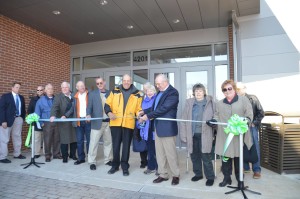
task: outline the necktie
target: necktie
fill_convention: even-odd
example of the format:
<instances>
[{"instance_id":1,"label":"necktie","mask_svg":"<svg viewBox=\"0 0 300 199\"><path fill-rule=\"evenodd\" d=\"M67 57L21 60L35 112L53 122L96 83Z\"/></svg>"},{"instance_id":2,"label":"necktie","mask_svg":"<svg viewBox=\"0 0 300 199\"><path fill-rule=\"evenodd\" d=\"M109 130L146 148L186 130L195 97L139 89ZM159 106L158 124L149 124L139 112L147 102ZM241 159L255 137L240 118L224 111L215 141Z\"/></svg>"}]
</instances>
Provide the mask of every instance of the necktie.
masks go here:
<instances>
[{"instance_id":1,"label":"necktie","mask_svg":"<svg viewBox=\"0 0 300 199\"><path fill-rule=\"evenodd\" d=\"M19 108L19 97L20 96L16 95L16 115L19 116L20 115Z\"/></svg>"}]
</instances>

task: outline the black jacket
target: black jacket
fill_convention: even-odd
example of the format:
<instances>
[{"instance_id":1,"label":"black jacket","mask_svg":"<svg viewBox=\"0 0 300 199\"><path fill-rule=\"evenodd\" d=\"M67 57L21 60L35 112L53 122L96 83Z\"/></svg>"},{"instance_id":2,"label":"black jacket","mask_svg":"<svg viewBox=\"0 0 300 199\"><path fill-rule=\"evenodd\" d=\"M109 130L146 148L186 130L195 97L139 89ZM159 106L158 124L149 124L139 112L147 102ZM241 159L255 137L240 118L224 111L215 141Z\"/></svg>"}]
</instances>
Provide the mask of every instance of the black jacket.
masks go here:
<instances>
[{"instance_id":1,"label":"black jacket","mask_svg":"<svg viewBox=\"0 0 300 199\"><path fill-rule=\"evenodd\" d=\"M253 110L253 122L251 123L255 124L256 127L260 126L261 122L264 117L264 111L257 97L254 95L245 94L245 95L249 100L252 106Z\"/></svg>"}]
</instances>

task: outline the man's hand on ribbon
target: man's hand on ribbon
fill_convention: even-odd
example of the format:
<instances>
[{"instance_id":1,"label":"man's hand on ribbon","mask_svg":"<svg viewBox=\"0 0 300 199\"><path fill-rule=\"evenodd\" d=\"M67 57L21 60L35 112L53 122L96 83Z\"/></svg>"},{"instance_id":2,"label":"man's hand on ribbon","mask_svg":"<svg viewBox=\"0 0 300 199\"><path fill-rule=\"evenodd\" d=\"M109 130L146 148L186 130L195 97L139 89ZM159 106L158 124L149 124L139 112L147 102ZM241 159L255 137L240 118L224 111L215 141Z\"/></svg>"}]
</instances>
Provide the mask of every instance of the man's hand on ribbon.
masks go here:
<instances>
[{"instance_id":1,"label":"man's hand on ribbon","mask_svg":"<svg viewBox=\"0 0 300 199\"><path fill-rule=\"evenodd\" d=\"M148 120L148 118L146 114L142 115L144 116L139 117L139 123L142 123Z\"/></svg>"},{"instance_id":2,"label":"man's hand on ribbon","mask_svg":"<svg viewBox=\"0 0 300 199\"><path fill-rule=\"evenodd\" d=\"M217 124L213 124L217 122L217 120L213 119L209 120L207 120L206 123L207 125L213 128L217 126Z\"/></svg>"},{"instance_id":3,"label":"man's hand on ribbon","mask_svg":"<svg viewBox=\"0 0 300 199\"><path fill-rule=\"evenodd\" d=\"M87 115L86 118L89 119L92 117L89 115ZM85 121L88 123L91 121L89 120Z\"/></svg>"},{"instance_id":4,"label":"man's hand on ribbon","mask_svg":"<svg viewBox=\"0 0 300 199\"><path fill-rule=\"evenodd\" d=\"M140 112L139 110L137 117L138 119L144 115L144 111L142 109Z\"/></svg>"},{"instance_id":5,"label":"man's hand on ribbon","mask_svg":"<svg viewBox=\"0 0 300 199\"><path fill-rule=\"evenodd\" d=\"M2 126L5 130L7 127L7 122L3 122L2 125Z\"/></svg>"},{"instance_id":6,"label":"man's hand on ribbon","mask_svg":"<svg viewBox=\"0 0 300 199\"><path fill-rule=\"evenodd\" d=\"M115 120L116 118L115 113L114 115L111 111L110 113L109 111L108 116L111 120Z\"/></svg>"},{"instance_id":7,"label":"man's hand on ribbon","mask_svg":"<svg viewBox=\"0 0 300 199\"><path fill-rule=\"evenodd\" d=\"M50 122L53 122L56 117L55 116L51 116L50 118Z\"/></svg>"}]
</instances>

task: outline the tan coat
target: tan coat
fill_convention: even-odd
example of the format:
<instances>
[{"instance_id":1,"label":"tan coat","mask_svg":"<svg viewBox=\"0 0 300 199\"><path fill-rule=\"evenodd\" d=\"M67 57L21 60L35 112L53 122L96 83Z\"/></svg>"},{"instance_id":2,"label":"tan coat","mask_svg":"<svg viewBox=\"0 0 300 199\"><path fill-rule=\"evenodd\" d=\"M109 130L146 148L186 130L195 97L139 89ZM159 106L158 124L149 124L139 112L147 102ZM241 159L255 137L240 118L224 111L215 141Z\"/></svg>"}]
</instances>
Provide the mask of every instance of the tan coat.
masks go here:
<instances>
[{"instance_id":1,"label":"tan coat","mask_svg":"<svg viewBox=\"0 0 300 199\"><path fill-rule=\"evenodd\" d=\"M181 141L187 143L188 152L191 153L193 152L193 140L192 123L190 122L181 122L180 125L180 135ZM213 135L213 129L205 123L202 123L202 133L201 137L202 145L202 153L210 153L212 149ZM213 101L211 96L206 96L207 104L206 102L205 108L203 114L203 121L205 121L209 120L213 118L215 108L215 104ZM193 105L195 101L195 98L189 98L191 99L187 99L185 105L182 116L182 119L187 120L192 120L192 111Z\"/></svg>"},{"instance_id":2,"label":"tan coat","mask_svg":"<svg viewBox=\"0 0 300 199\"><path fill-rule=\"evenodd\" d=\"M225 103L224 104L224 100L220 100L216 105L216 111L214 115L214 120L215 118L218 122L227 123L229 119L232 115L236 114L242 117L246 117L250 119L252 122L253 118L253 112L252 107L250 102L247 97L242 96L238 96L238 100L230 105ZM225 142L228 135L229 134L225 134L224 129L227 126L219 125L218 124L218 129L217 133L216 142L215 153L219 155L222 155L223 153ZM239 136L234 136L225 154L226 157L234 158L235 157L239 157ZM252 145L252 140L250 131L248 130L249 131L245 133L244 138L244 144L245 142L249 150Z\"/></svg>"}]
</instances>

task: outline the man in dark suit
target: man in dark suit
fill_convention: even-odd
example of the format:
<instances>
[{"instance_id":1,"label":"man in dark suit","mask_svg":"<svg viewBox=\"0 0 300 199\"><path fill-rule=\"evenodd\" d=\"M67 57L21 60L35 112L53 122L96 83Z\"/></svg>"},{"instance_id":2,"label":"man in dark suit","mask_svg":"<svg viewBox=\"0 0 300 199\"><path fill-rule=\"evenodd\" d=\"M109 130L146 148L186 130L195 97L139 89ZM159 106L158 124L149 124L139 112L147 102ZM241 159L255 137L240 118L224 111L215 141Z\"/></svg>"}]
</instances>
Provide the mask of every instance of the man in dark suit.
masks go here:
<instances>
[{"instance_id":1,"label":"man in dark suit","mask_svg":"<svg viewBox=\"0 0 300 199\"><path fill-rule=\"evenodd\" d=\"M169 177L168 172L168 165L169 167L173 178L171 184L175 185L179 184L179 175L180 173L176 148L176 137L178 133L178 127L176 121L170 121L154 120L157 118L165 118L176 119L177 111L179 100L179 96L178 92L174 87L170 85L167 77L163 74L159 74L155 79L155 83L159 91L153 104L152 108L139 112L141 113L139 114L144 116L140 117L140 122L150 119L152 127L156 133L155 144L156 154L158 166L159 177L152 182L155 183L160 183L164 181L167 181Z\"/></svg>"},{"instance_id":2,"label":"man in dark suit","mask_svg":"<svg viewBox=\"0 0 300 199\"><path fill-rule=\"evenodd\" d=\"M10 133L12 136L14 150L13 154L14 158L23 159L27 158L21 155L21 149L22 139L21 135L23 122L25 118L25 101L23 96L19 95L19 91L21 84L16 82L12 84L12 92L7 93L2 95L0 102L0 125L1 123L0 130L0 163L12 163L8 158L7 160L8 150L8 144L10 137Z\"/></svg>"}]
</instances>

